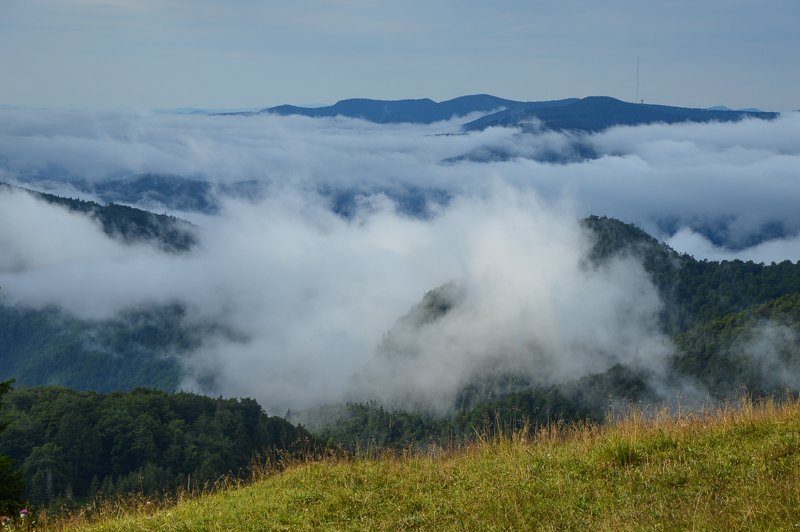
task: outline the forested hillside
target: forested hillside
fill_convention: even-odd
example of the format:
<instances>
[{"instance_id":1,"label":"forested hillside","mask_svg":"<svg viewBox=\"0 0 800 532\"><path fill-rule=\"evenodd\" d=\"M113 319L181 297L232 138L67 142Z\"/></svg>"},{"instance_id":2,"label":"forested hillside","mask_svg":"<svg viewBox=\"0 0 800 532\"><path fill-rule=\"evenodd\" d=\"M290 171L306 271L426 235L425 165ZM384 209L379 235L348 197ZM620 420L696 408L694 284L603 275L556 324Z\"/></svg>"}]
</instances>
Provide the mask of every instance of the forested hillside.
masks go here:
<instances>
[{"instance_id":1,"label":"forested hillside","mask_svg":"<svg viewBox=\"0 0 800 532\"><path fill-rule=\"evenodd\" d=\"M560 421L590 420L594 422L604 422L611 397L619 401L640 401L653 402L659 400L648 385L649 374L617 365L604 372L561 384L517 386L518 391L503 394L494 390L479 390L477 386L466 387L460 396L456 411L449 417L436 416L426 411L415 412L387 409L375 402L338 405L326 405L302 412L291 418L303 422L322 441L347 448L356 453L385 448L400 450L411 448L423 449L431 445L462 443L473 439L477 434L500 427L504 430L515 430L530 426L541 426Z\"/></svg>"},{"instance_id":2,"label":"forested hillside","mask_svg":"<svg viewBox=\"0 0 800 532\"><path fill-rule=\"evenodd\" d=\"M589 257L590 262L598 263L620 254L630 254L640 260L661 294L664 305L662 316L664 331L673 334L681 333L700 323L725 316L786 295L800 293L800 263L793 263L788 260L767 265L750 261L719 261L697 260L688 255L678 253L635 226L611 218L591 216L581 222L594 235L595 242Z\"/></svg>"},{"instance_id":3,"label":"forested hillside","mask_svg":"<svg viewBox=\"0 0 800 532\"><path fill-rule=\"evenodd\" d=\"M22 305L10 305L0 296L0 382L14 378L19 386L56 384L82 390L106 392L117 390L130 390L138 386L149 386L167 390L175 389L181 379L177 358L197 348L203 337L212 332L221 332L212 323L207 326L189 325L185 320L186 308L181 304L153 305L129 309L105 320L80 319L56 307L32 308ZM14 192L30 194L50 204L62 206L70 211L87 215L100 225L107 236L129 243L151 243L167 253L181 253L189 251L198 242L195 228L187 221L134 208L112 204L105 205L38 192L0 183L0 193Z\"/></svg>"},{"instance_id":4,"label":"forested hillside","mask_svg":"<svg viewBox=\"0 0 800 532\"><path fill-rule=\"evenodd\" d=\"M187 252L198 242L195 228L187 221L164 214L158 214L135 208L111 203L103 205L90 201L68 198L29 190L0 182L0 193L7 191L16 191L27 192L48 203L65 207L71 211L88 215L97 222L108 236L122 239L125 243L150 242L154 243L163 250L174 253Z\"/></svg>"},{"instance_id":5,"label":"forested hillside","mask_svg":"<svg viewBox=\"0 0 800 532\"><path fill-rule=\"evenodd\" d=\"M675 337L677 355L671 360L670 369L675 378L694 379L715 395L732 395L743 386L757 394L764 394L787 388L795 391L800 389L800 294L793 293L754 307L742 312L711 320Z\"/></svg>"},{"instance_id":6,"label":"forested hillside","mask_svg":"<svg viewBox=\"0 0 800 532\"><path fill-rule=\"evenodd\" d=\"M180 380L179 357L197 347L202 336L201 331L184 323L185 310L180 304L129 311L110 320L84 320L76 318L56 308L34 309L0 304L0 381L15 378L18 386L28 386L56 384L82 390L105 392L116 390L130 390L138 386L149 386L167 390L175 390Z\"/></svg>"},{"instance_id":7,"label":"forested hillside","mask_svg":"<svg viewBox=\"0 0 800 532\"><path fill-rule=\"evenodd\" d=\"M208 486L229 472L236 474L248 466L255 453L277 448L295 452L308 447L309 432L278 417L269 417L253 399L216 399L186 392L172 393L140 387L129 393L119 392L108 393L82 392L60 387L15 388L6 395L0 418L9 425L0 439L0 455L7 454L25 471L26 497L37 506L48 506L59 502L70 504L90 498L137 492L149 495L173 491L180 486Z\"/></svg>"},{"instance_id":8,"label":"forested hillside","mask_svg":"<svg viewBox=\"0 0 800 532\"><path fill-rule=\"evenodd\" d=\"M166 209L185 212L198 212L215 216L220 213L223 198L231 198L252 200L263 198L265 185L256 181L247 181L228 184L186 178L178 175L148 173L129 176L119 179L111 179L96 181L82 179L66 182L55 182L61 191L73 189L76 194L91 194L109 205L117 204L140 205L152 210ZM28 175L18 177L19 182L45 189L55 184L46 177ZM173 218L155 215L160 224Z\"/></svg>"},{"instance_id":9,"label":"forested hillside","mask_svg":"<svg viewBox=\"0 0 800 532\"><path fill-rule=\"evenodd\" d=\"M16 511L21 502L25 488L23 473L14 467L14 461L6 455L0 452L0 513L12 513ZM0 410L2 409L3 403L3 396L8 393L13 383L13 381L0 382ZM0 433L6 430L8 424L0 421Z\"/></svg>"}]
</instances>

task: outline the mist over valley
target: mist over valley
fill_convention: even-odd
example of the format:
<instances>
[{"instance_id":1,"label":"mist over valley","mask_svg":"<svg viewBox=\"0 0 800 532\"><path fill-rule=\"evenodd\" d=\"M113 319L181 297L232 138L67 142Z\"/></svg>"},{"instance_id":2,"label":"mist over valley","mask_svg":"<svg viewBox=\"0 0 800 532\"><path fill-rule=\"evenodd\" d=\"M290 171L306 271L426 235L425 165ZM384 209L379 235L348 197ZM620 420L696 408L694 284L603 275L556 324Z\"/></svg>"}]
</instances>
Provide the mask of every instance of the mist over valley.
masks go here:
<instances>
[{"instance_id":1,"label":"mist over valley","mask_svg":"<svg viewBox=\"0 0 800 532\"><path fill-rule=\"evenodd\" d=\"M722 350L749 368L736 378L692 371L700 352L681 336L711 322L798 293L800 114L712 111L630 104L607 98L523 103L481 95L445 102L349 100L328 108L273 108L269 112L217 115L4 109L0 128L0 180L15 186L0 189L0 278L2 309L2 379L16 378L19 385L54 384L101 391L148 386L255 399L269 412L283 414L334 403L377 401L382 406L444 416L538 386L559 386L615 371L639 383L639 397L664 400L678 389L697 398L728 392L757 369L763 390L774 389L781 371L795 383L795 324L787 301L776 318Z\"/></svg>"}]
</instances>

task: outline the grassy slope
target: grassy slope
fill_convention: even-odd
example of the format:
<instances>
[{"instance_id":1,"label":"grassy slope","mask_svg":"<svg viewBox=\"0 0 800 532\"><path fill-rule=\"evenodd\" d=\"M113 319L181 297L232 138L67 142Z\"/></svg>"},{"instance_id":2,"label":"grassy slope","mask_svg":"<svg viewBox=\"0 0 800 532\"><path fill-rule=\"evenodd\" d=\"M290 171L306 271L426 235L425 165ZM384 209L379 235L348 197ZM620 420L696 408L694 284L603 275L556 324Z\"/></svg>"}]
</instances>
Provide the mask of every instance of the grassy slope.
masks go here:
<instances>
[{"instance_id":1,"label":"grassy slope","mask_svg":"<svg viewBox=\"0 0 800 532\"><path fill-rule=\"evenodd\" d=\"M125 517L81 525L81 519L60 523L59 529L196 531L203 530L700 530L788 530L800 525L800 404L796 400L787 406L745 404L700 414L688 412L676 417L658 413L647 422L639 413L607 426L556 427L534 436L497 437L459 450L422 456L356 460L331 460L297 465L280 474L251 485L185 501L158 511L130 513Z\"/></svg>"}]
</instances>

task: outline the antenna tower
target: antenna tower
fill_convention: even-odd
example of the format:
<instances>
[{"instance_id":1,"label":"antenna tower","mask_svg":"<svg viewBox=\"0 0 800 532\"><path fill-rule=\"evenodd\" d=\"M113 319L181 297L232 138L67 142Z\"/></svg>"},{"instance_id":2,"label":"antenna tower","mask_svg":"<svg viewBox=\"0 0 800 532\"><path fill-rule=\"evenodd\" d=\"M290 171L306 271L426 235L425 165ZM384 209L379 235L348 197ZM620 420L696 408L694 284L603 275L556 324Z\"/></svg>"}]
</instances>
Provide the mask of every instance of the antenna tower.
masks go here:
<instances>
[{"instance_id":1,"label":"antenna tower","mask_svg":"<svg viewBox=\"0 0 800 532\"><path fill-rule=\"evenodd\" d=\"M635 103L639 103L638 91L639 89L639 58L637 55L637 66L636 87L636 96Z\"/></svg>"}]
</instances>

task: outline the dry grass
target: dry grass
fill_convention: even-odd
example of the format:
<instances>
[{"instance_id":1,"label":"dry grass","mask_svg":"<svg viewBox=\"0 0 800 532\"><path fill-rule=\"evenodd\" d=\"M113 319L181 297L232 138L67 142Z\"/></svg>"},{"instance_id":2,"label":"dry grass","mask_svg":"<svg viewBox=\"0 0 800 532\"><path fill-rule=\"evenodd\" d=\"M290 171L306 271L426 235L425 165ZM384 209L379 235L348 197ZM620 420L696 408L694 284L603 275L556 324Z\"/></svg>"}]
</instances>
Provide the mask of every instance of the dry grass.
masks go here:
<instances>
[{"instance_id":1,"label":"dry grass","mask_svg":"<svg viewBox=\"0 0 800 532\"><path fill-rule=\"evenodd\" d=\"M681 530L793 530L800 526L800 400L788 397L784 400L717 405L697 411L631 410L612 423L601 426L589 424L554 425L541 430L489 434L462 448L432 449L426 454L387 454L379 458L355 459L339 455L291 465L284 472L266 462L254 483L234 485L213 494L181 498L158 505L141 501L82 512L38 524L49 530L133 531L138 530L190 531L209 530Z\"/></svg>"}]
</instances>

